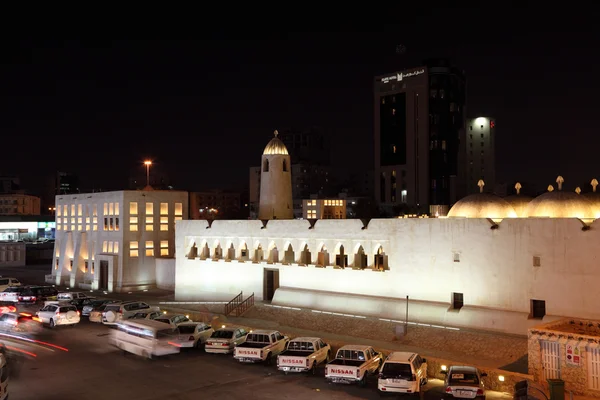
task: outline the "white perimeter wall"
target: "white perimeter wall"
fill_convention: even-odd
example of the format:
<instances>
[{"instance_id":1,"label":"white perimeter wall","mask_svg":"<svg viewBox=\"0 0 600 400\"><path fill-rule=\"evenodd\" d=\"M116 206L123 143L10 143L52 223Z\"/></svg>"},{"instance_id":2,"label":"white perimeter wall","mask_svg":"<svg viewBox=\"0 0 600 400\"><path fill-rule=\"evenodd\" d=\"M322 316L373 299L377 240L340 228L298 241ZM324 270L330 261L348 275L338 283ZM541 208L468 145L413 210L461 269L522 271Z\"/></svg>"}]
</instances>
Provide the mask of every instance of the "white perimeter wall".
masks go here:
<instances>
[{"instance_id":1,"label":"white perimeter wall","mask_svg":"<svg viewBox=\"0 0 600 400\"><path fill-rule=\"evenodd\" d=\"M588 231L582 231L581 221L574 219L531 219L506 219L494 230L486 219L390 219L372 220L365 230L359 220L319 220L312 230L306 220L270 221L264 230L260 221L215 221L208 230L206 221L183 221L177 224L176 239L177 255L176 296L181 299L201 296L232 297L242 291L247 295L254 292L259 300L262 296L264 268L279 268L279 287L403 299L408 295L411 299L449 304L453 292L463 293L465 306L478 307L529 314L531 299L546 300L546 315L599 319L600 313L595 301L600 297L600 265L599 261L600 225L595 222ZM370 270L358 271L276 264L188 259L184 256L194 241L199 248L207 242L212 254L215 246L220 243L225 257L230 244L234 245L237 258L242 245L247 244L251 258L260 243L267 259L271 247L278 246L280 261L285 248L291 243L297 260L305 243L309 246L314 264L319 250L324 244L331 254L329 262L333 262L339 245L343 244L351 264L356 247L363 246L371 264L374 253L380 245L388 256L389 271L379 272ZM533 257L540 257L541 267L533 267ZM460 262L454 262L455 253L459 255ZM328 308L324 301L320 309ZM286 303L293 303L287 295Z\"/></svg>"}]
</instances>

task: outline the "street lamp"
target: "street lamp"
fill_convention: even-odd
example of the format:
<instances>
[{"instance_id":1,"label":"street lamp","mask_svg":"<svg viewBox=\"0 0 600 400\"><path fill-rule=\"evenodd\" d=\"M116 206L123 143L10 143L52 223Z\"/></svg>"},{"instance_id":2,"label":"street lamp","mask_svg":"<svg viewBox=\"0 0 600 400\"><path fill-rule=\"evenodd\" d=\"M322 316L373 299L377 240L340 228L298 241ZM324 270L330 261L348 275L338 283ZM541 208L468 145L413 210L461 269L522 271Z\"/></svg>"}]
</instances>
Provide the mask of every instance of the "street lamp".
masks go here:
<instances>
[{"instance_id":1,"label":"street lamp","mask_svg":"<svg viewBox=\"0 0 600 400\"><path fill-rule=\"evenodd\" d=\"M144 164L146 167L147 186L150 186L149 179L149 174L150 166L152 165L152 161L146 160L148 161L144 161Z\"/></svg>"},{"instance_id":2,"label":"street lamp","mask_svg":"<svg viewBox=\"0 0 600 400\"><path fill-rule=\"evenodd\" d=\"M52 214L53 215L55 214L56 208L57 207L48 207L48 209Z\"/></svg>"}]
</instances>

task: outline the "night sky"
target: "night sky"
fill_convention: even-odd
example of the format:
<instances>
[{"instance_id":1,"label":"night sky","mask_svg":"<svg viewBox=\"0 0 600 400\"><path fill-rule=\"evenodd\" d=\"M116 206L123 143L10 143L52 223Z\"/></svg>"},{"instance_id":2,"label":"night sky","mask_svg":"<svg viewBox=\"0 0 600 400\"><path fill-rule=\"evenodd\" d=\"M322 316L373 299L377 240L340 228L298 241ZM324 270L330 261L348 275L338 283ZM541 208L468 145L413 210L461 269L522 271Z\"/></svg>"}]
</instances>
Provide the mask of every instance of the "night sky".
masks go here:
<instances>
[{"instance_id":1,"label":"night sky","mask_svg":"<svg viewBox=\"0 0 600 400\"><path fill-rule=\"evenodd\" d=\"M373 76L418 65L427 57L448 57L468 75L468 115L486 114L497 118L497 173L499 181L537 182L542 190L561 173L569 190L600 175L598 159L599 131L597 118L600 95L600 77L597 52L600 36L581 16L576 32L564 32L559 23L543 27L527 22L526 15L515 21L483 15L477 11L461 11L462 19L448 21L448 11L439 10L426 16L413 15L400 26L382 26L379 33L280 33L264 40L232 40L233 36L215 33L197 41L4 41L0 69L0 120L2 135L0 174L19 174L24 186L34 193L43 194L44 185L57 169L79 174L82 188L123 189L131 173L144 171L142 161L148 157L169 174L177 189L242 188L248 185L248 167L259 164L261 153L275 128L321 126L332 134L334 164L359 169L373 167ZM397 45L406 46L406 54L396 54Z\"/></svg>"}]
</instances>

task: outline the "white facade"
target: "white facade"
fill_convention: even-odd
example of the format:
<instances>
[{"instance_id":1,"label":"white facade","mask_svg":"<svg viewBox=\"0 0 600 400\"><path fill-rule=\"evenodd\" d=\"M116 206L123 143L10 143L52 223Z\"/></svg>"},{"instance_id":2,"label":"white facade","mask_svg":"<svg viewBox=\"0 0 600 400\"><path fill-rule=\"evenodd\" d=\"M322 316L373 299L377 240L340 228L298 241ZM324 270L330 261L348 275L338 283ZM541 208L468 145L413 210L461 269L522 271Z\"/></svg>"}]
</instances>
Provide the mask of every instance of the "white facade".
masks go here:
<instances>
[{"instance_id":1,"label":"white facade","mask_svg":"<svg viewBox=\"0 0 600 400\"><path fill-rule=\"evenodd\" d=\"M475 183L479 180L484 180L489 188L494 188L496 182L495 159L495 119L486 117L479 117L466 120L467 133L466 131L466 147L465 152L467 165L466 170L467 194L479 193L479 189Z\"/></svg>"},{"instance_id":2,"label":"white facade","mask_svg":"<svg viewBox=\"0 0 600 400\"><path fill-rule=\"evenodd\" d=\"M156 257L174 257L175 221L188 219L188 193L177 191L120 191L56 196L56 240L51 274L46 277L47 282L89 289L103 289L111 292L156 285Z\"/></svg>"},{"instance_id":3,"label":"white facade","mask_svg":"<svg viewBox=\"0 0 600 400\"><path fill-rule=\"evenodd\" d=\"M245 296L255 293L257 299L272 299L273 303L353 314L402 319L406 295L411 299L411 320L524 334L529 326L561 316L600 319L597 300L600 296L600 265L595 250L600 239L600 222L594 222L585 230L580 220L573 218L507 218L498 224L485 218L431 218L427 219L375 219L365 229L360 220L320 220L312 227L307 220L282 221L272 220L264 228L261 221L214 221L208 230L206 221L184 221L177 225L176 297L180 299L229 300L243 290ZM356 268L335 268L334 264ZM545 315L539 316L541 305Z\"/></svg>"}]
</instances>

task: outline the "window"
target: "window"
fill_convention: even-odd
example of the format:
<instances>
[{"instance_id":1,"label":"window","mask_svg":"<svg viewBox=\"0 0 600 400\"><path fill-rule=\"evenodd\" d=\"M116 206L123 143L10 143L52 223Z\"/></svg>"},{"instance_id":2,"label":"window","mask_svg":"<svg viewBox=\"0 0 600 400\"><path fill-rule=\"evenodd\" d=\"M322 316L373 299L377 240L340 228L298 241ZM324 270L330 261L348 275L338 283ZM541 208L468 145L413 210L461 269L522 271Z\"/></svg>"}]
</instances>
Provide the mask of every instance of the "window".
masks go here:
<instances>
[{"instance_id":1,"label":"window","mask_svg":"<svg viewBox=\"0 0 600 400\"><path fill-rule=\"evenodd\" d=\"M456 262L460 262L460 253L456 252L453 255L453 261Z\"/></svg>"},{"instance_id":2,"label":"window","mask_svg":"<svg viewBox=\"0 0 600 400\"><path fill-rule=\"evenodd\" d=\"M69 215L68 214L68 207L69 206L65 205L63 207L63 216Z\"/></svg>"},{"instance_id":3,"label":"window","mask_svg":"<svg viewBox=\"0 0 600 400\"><path fill-rule=\"evenodd\" d=\"M119 242L117 241L114 242L113 252L114 254L118 254L119 252Z\"/></svg>"},{"instance_id":4,"label":"window","mask_svg":"<svg viewBox=\"0 0 600 400\"><path fill-rule=\"evenodd\" d=\"M153 215L153 203L146 203L146 211L145 209L146 215Z\"/></svg>"},{"instance_id":5,"label":"window","mask_svg":"<svg viewBox=\"0 0 600 400\"><path fill-rule=\"evenodd\" d=\"M119 217L115 218L115 230L118 231L119 231L119 218L117 218Z\"/></svg>"},{"instance_id":6,"label":"window","mask_svg":"<svg viewBox=\"0 0 600 400\"><path fill-rule=\"evenodd\" d=\"M287 162L284 158L283 163L283 171L286 172L287 172Z\"/></svg>"},{"instance_id":7,"label":"window","mask_svg":"<svg viewBox=\"0 0 600 400\"><path fill-rule=\"evenodd\" d=\"M114 242L110 241L108 243L108 253L113 253L113 243Z\"/></svg>"},{"instance_id":8,"label":"window","mask_svg":"<svg viewBox=\"0 0 600 400\"><path fill-rule=\"evenodd\" d=\"M182 216L183 214L183 204L181 203L175 203L175 210L174 212L175 216Z\"/></svg>"},{"instance_id":9,"label":"window","mask_svg":"<svg viewBox=\"0 0 600 400\"><path fill-rule=\"evenodd\" d=\"M114 218L110 218L109 221L109 230L112 231L114 230L113 219Z\"/></svg>"},{"instance_id":10,"label":"window","mask_svg":"<svg viewBox=\"0 0 600 400\"><path fill-rule=\"evenodd\" d=\"M139 246L137 241L131 241L130 244L129 249L130 247L130 257L138 257L139 255Z\"/></svg>"},{"instance_id":11,"label":"window","mask_svg":"<svg viewBox=\"0 0 600 400\"><path fill-rule=\"evenodd\" d=\"M60 206L57 206L56 209L56 214L57 216L61 216L62 213L60 212L62 211Z\"/></svg>"},{"instance_id":12,"label":"window","mask_svg":"<svg viewBox=\"0 0 600 400\"><path fill-rule=\"evenodd\" d=\"M161 240L160 243L160 255L163 256L167 256L169 255L168 242L167 240Z\"/></svg>"},{"instance_id":13,"label":"window","mask_svg":"<svg viewBox=\"0 0 600 400\"><path fill-rule=\"evenodd\" d=\"M131 215L137 215L138 213L138 206L137 202L130 202L129 209Z\"/></svg>"},{"instance_id":14,"label":"window","mask_svg":"<svg viewBox=\"0 0 600 400\"><path fill-rule=\"evenodd\" d=\"M145 249L146 247L145 254L147 257L151 257L154 256L154 242L152 241L146 241L145 244Z\"/></svg>"},{"instance_id":15,"label":"window","mask_svg":"<svg viewBox=\"0 0 600 400\"><path fill-rule=\"evenodd\" d=\"M269 163L268 159L265 159L263 165L263 172L268 172L269 170Z\"/></svg>"},{"instance_id":16,"label":"window","mask_svg":"<svg viewBox=\"0 0 600 400\"><path fill-rule=\"evenodd\" d=\"M453 309L458 310L460 310L463 306L464 304L463 293L452 293L452 305Z\"/></svg>"},{"instance_id":17,"label":"window","mask_svg":"<svg viewBox=\"0 0 600 400\"><path fill-rule=\"evenodd\" d=\"M104 253L108 252L108 243L107 241L103 241L102 252Z\"/></svg>"},{"instance_id":18,"label":"window","mask_svg":"<svg viewBox=\"0 0 600 400\"><path fill-rule=\"evenodd\" d=\"M98 215L97 206L95 203L93 206L93 216L97 216Z\"/></svg>"},{"instance_id":19,"label":"window","mask_svg":"<svg viewBox=\"0 0 600 400\"><path fill-rule=\"evenodd\" d=\"M168 215L168 203L160 203L160 215Z\"/></svg>"},{"instance_id":20,"label":"window","mask_svg":"<svg viewBox=\"0 0 600 400\"><path fill-rule=\"evenodd\" d=\"M80 203L78 206L78 214L76 215L81 216L82 214L82 206Z\"/></svg>"},{"instance_id":21,"label":"window","mask_svg":"<svg viewBox=\"0 0 600 400\"><path fill-rule=\"evenodd\" d=\"M533 256L533 266L536 267L541 267L541 258L538 256Z\"/></svg>"},{"instance_id":22,"label":"window","mask_svg":"<svg viewBox=\"0 0 600 400\"><path fill-rule=\"evenodd\" d=\"M108 215L108 203L104 203L103 206L103 215Z\"/></svg>"},{"instance_id":23,"label":"window","mask_svg":"<svg viewBox=\"0 0 600 400\"><path fill-rule=\"evenodd\" d=\"M108 229L108 219L106 216L104 219L104 231L107 231Z\"/></svg>"},{"instance_id":24,"label":"window","mask_svg":"<svg viewBox=\"0 0 600 400\"><path fill-rule=\"evenodd\" d=\"M75 205L73 205L75 204L71 205L71 216L74 216L75 214Z\"/></svg>"},{"instance_id":25,"label":"window","mask_svg":"<svg viewBox=\"0 0 600 400\"><path fill-rule=\"evenodd\" d=\"M109 203L109 215L114 215L114 203Z\"/></svg>"},{"instance_id":26,"label":"window","mask_svg":"<svg viewBox=\"0 0 600 400\"><path fill-rule=\"evenodd\" d=\"M546 314L545 300L537 300L533 299L531 300L530 309L531 309L530 314L530 318L537 319L542 319Z\"/></svg>"}]
</instances>

